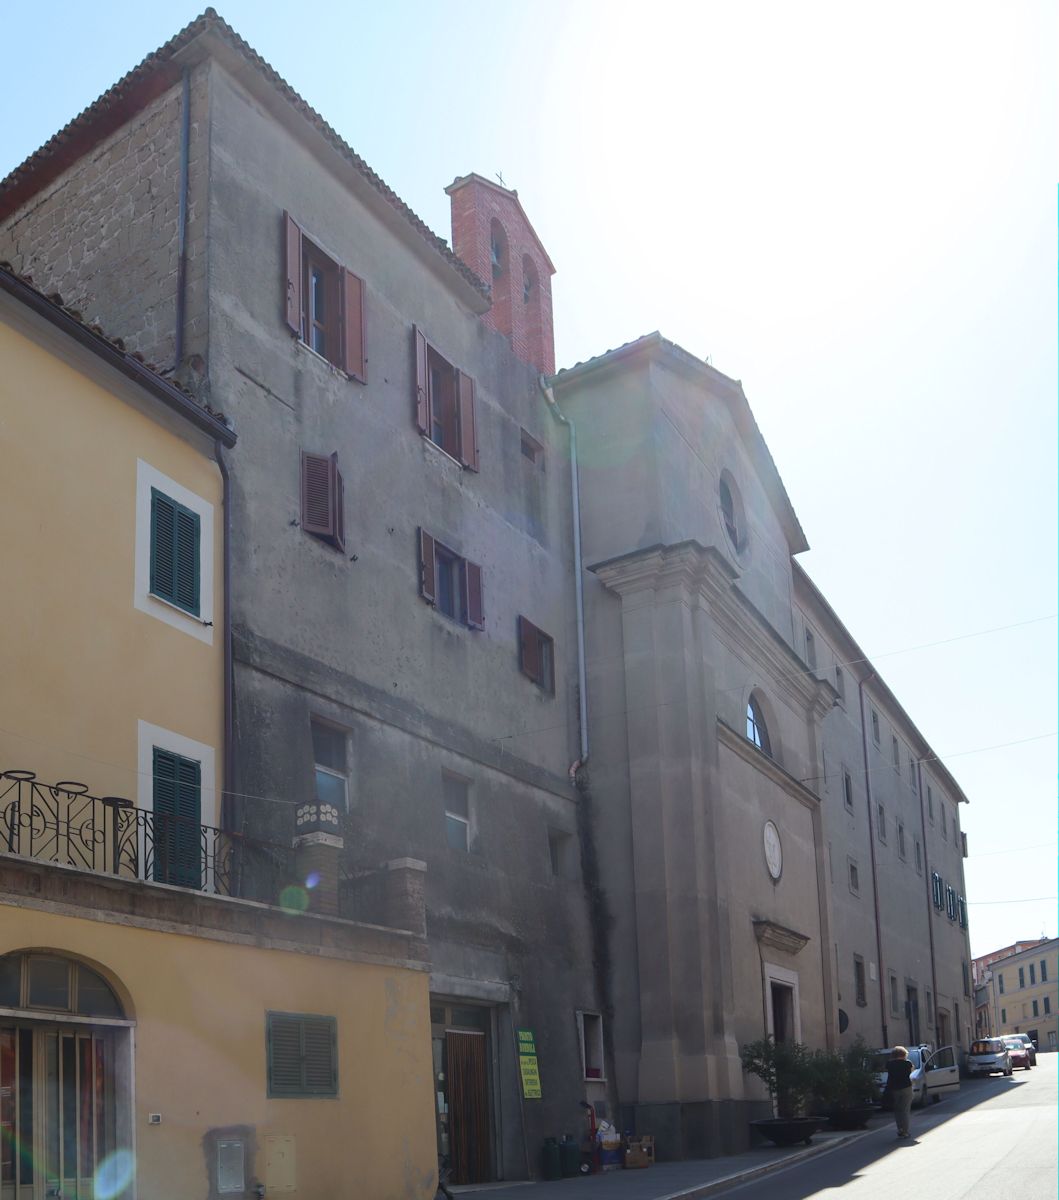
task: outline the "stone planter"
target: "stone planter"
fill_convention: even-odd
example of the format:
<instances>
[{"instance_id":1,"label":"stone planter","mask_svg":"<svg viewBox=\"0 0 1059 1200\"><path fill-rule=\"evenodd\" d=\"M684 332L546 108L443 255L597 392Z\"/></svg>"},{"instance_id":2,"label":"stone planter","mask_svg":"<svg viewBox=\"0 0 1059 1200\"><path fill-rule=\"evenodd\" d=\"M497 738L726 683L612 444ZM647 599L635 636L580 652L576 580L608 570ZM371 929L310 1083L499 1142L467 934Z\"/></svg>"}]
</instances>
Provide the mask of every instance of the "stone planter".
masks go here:
<instances>
[{"instance_id":1,"label":"stone planter","mask_svg":"<svg viewBox=\"0 0 1059 1200\"><path fill-rule=\"evenodd\" d=\"M824 1118L810 1117L797 1117L793 1118L769 1118L750 1122L750 1127L778 1147L788 1147L802 1143L809 1144L813 1135L826 1123Z\"/></svg>"}]
</instances>

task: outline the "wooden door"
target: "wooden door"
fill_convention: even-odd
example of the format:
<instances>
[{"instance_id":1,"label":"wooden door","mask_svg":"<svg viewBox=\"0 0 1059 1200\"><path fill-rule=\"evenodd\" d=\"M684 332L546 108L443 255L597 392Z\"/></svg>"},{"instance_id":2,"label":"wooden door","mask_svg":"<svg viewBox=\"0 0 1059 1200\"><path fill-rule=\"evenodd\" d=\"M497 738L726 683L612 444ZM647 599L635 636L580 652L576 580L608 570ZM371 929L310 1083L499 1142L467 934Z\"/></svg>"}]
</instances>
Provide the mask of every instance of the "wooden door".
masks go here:
<instances>
[{"instance_id":1,"label":"wooden door","mask_svg":"<svg viewBox=\"0 0 1059 1200\"><path fill-rule=\"evenodd\" d=\"M451 1163L451 1182L459 1184L486 1182L490 1177L488 1098L488 1081L485 1034L446 1030L446 1065L449 1114L449 1147Z\"/></svg>"}]
</instances>

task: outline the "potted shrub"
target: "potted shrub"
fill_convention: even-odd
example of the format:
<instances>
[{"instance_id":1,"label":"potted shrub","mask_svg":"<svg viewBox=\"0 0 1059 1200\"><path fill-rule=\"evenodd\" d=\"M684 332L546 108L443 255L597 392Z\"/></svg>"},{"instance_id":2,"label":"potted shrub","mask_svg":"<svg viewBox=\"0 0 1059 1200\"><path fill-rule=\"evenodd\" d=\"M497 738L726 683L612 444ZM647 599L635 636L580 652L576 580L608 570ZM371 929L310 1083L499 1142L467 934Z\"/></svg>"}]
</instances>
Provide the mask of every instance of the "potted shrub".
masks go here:
<instances>
[{"instance_id":1,"label":"potted shrub","mask_svg":"<svg viewBox=\"0 0 1059 1200\"><path fill-rule=\"evenodd\" d=\"M815 1110L827 1116L833 1128L846 1130L864 1128L873 1111L874 1088L873 1053L859 1037L854 1043L843 1051L815 1051L811 1061L812 1091Z\"/></svg>"},{"instance_id":2,"label":"potted shrub","mask_svg":"<svg viewBox=\"0 0 1059 1200\"><path fill-rule=\"evenodd\" d=\"M742 1045L740 1055L744 1071L761 1079L773 1100L776 1117L750 1122L750 1126L778 1146L788 1146L803 1142L807 1144L823 1123L820 1118L807 1116L806 1109L813 1082L813 1056L804 1044L792 1042L778 1042L769 1037Z\"/></svg>"}]
</instances>

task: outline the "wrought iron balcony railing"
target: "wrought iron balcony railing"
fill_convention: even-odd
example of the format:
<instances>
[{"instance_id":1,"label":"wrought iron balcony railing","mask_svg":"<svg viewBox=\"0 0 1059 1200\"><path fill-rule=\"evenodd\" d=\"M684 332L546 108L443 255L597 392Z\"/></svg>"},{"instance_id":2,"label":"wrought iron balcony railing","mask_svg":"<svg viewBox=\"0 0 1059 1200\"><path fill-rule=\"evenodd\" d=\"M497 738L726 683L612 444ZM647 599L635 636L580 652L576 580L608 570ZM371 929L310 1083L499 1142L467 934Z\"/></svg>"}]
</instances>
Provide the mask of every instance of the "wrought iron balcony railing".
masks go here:
<instances>
[{"instance_id":1,"label":"wrought iron balcony railing","mask_svg":"<svg viewBox=\"0 0 1059 1200\"><path fill-rule=\"evenodd\" d=\"M144 810L122 797L90 795L86 784L67 780L53 785L40 783L32 771L10 770L0 774L0 850L31 859L60 864L133 880L152 881L223 895L242 895L273 902L289 873L290 849L280 844L262 841L195 822L185 817Z\"/></svg>"}]
</instances>

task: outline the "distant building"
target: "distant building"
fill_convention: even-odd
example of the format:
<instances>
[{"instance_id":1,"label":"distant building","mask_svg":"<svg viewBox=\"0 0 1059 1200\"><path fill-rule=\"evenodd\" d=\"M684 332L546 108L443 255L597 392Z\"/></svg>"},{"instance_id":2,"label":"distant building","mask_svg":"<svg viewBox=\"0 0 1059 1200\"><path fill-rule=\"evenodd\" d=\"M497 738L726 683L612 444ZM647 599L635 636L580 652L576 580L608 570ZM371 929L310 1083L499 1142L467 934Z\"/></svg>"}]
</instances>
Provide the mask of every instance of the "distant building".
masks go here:
<instances>
[{"instance_id":1,"label":"distant building","mask_svg":"<svg viewBox=\"0 0 1059 1200\"><path fill-rule=\"evenodd\" d=\"M980 982L977 1005L980 1016L979 1030L981 1034L1027 1033L1041 1051L1053 1051L1059 1048L1059 939L1020 941L974 960L976 977Z\"/></svg>"}]
</instances>

